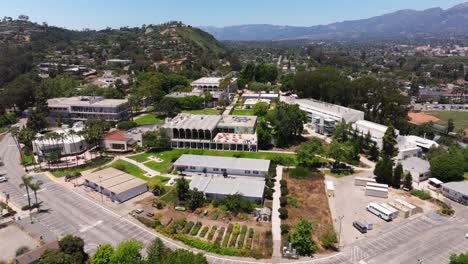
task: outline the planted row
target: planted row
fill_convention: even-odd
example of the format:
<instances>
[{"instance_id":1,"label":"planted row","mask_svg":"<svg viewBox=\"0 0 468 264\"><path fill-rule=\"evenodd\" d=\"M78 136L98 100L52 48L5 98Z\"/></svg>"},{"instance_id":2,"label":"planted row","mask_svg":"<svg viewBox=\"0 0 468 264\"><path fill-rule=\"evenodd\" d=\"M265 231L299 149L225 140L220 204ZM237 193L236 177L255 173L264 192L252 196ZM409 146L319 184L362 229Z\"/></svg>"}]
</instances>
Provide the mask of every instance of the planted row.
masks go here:
<instances>
[{"instance_id":1,"label":"planted row","mask_svg":"<svg viewBox=\"0 0 468 264\"><path fill-rule=\"evenodd\" d=\"M227 247L229 240L231 234L233 230L233 225L234 224L230 223L227 228L226 233L223 240L222 245L223 247Z\"/></svg>"},{"instance_id":2,"label":"planted row","mask_svg":"<svg viewBox=\"0 0 468 264\"><path fill-rule=\"evenodd\" d=\"M225 231L225 227L222 227L218 232L218 234L216 238L215 243L219 245L220 244L223 237Z\"/></svg>"},{"instance_id":3,"label":"planted row","mask_svg":"<svg viewBox=\"0 0 468 264\"><path fill-rule=\"evenodd\" d=\"M191 233L192 236L196 236L198 233L202 225L202 223L198 221L195 225Z\"/></svg>"},{"instance_id":4,"label":"planted row","mask_svg":"<svg viewBox=\"0 0 468 264\"><path fill-rule=\"evenodd\" d=\"M240 232L240 225L237 223L236 223L233 229L233 231L231 239L229 245L229 247L235 247L236 242L239 234Z\"/></svg>"},{"instance_id":5,"label":"planted row","mask_svg":"<svg viewBox=\"0 0 468 264\"><path fill-rule=\"evenodd\" d=\"M238 248L243 248L244 244L244 242L247 230L247 226L245 225L243 225L240 232L240 236L238 242Z\"/></svg>"},{"instance_id":6,"label":"planted row","mask_svg":"<svg viewBox=\"0 0 468 264\"><path fill-rule=\"evenodd\" d=\"M200 234L200 237L204 238L209 229L208 225L207 227L206 225L202 230Z\"/></svg>"},{"instance_id":7,"label":"planted row","mask_svg":"<svg viewBox=\"0 0 468 264\"><path fill-rule=\"evenodd\" d=\"M207 239L210 241L212 240L214 236L216 231L217 231L217 226L216 225L212 226L212 227L208 235Z\"/></svg>"},{"instance_id":8,"label":"planted row","mask_svg":"<svg viewBox=\"0 0 468 264\"><path fill-rule=\"evenodd\" d=\"M190 221L190 223L189 221L183 230L183 233L188 234L189 234L190 231L194 225L194 222Z\"/></svg>"},{"instance_id":9,"label":"planted row","mask_svg":"<svg viewBox=\"0 0 468 264\"><path fill-rule=\"evenodd\" d=\"M252 248L252 244L254 235L254 231L253 228L250 228L248 234L248 236L246 244L246 249L250 249Z\"/></svg>"}]
</instances>

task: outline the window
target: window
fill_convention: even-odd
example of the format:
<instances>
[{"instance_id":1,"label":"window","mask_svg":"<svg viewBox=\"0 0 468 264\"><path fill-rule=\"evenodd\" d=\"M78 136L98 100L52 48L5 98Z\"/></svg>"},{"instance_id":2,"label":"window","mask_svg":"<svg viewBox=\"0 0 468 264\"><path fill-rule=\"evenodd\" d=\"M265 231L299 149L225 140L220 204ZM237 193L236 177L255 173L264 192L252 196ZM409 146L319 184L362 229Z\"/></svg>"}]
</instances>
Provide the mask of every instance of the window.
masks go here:
<instances>
[{"instance_id":1,"label":"window","mask_svg":"<svg viewBox=\"0 0 468 264\"><path fill-rule=\"evenodd\" d=\"M213 168L213 171L219 171L219 169L217 168Z\"/></svg>"},{"instance_id":2,"label":"window","mask_svg":"<svg viewBox=\"0 0 468 264\"><path fill-rule=\"evenodd\" d=\"M226 169L221 169L222 172L226 172Z\"/></svg>"},{"instance_id":3,"label":"window","mask_svg":"<svg viewBox=\"0 0 468 264\"><path fill-rule=\"evenodd\" d=\"M259 174L259 172L257 171L253 171L253 174Z\"/></svg>"},{"instance_id":4,"label":"window","mask_svg":"<svg viewBox=\"0 0 468 264\"><path fill-rule=\"evenodd\" d=\"M245 170L246 175L247 174L250 174L252 172L249 170Z\"/></svg>"},{"instance_id":5,"label":"window","mask_svg":"<svg viewBox=\"0 0 468 264\"><path fill-rule=\"evenodd\" d=\"M196 169L196 167L194 166L190 166L190 169Z\"/></svg>"}]
</instances>

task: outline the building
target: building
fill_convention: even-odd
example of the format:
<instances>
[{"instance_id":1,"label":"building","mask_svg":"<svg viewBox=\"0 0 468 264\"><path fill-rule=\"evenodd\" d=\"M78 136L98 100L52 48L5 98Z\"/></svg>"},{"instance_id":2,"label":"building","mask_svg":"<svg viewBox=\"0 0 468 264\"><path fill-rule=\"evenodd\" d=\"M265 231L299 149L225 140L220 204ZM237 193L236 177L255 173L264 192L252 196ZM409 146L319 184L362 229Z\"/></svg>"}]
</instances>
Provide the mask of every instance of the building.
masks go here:
<instances>
[{"instance_id":1,"label":"building","mask_svg":"<svg viewBox=\"0 0 468 264\"><path fill-rule=\"evenodd\" d=\"M404 159L398 162L402 165L404 172L408 172L412 175L413 181L418 182L420 182L426 180L430 177L431 173L430 172L430 163L426 160L422 159L418 157L409 157L411 158Z\"/></svg>"},{"instance_id":2,"label":"building","mask_svg":"<svg viewBox=\"0 0 468 264\"><path fill-rule=\"evenodd\" d=\"M219 87L221 83L224 78L218 77L203 77L199 79L192 82L191 85L192 89L194 89L206 91L218 91L223 90ZM226 88L231 91L231 92L236 90L237 88L237 79L235 78L231 78L231 83L229 87Z\"/></svg>"},{"instance_id":3,"label":"building","mask_svg":"<svg viewBox=\"0 0 468 264\"><path fill-rule=\"evenodd\" d=\"M263 195L265 186L265 182L264 178L250 177L224 177L220 175L211 175L207 176L193 176L189 186L191 190L196 189L203 192L206 198L217 199L224 199L227 195L240 194L243 198L259 204L263 201Z\"/></svg>"},{"instance_id":4,"label":"building","mask_svg":"<svg viewBox=\"0 0 468 264\"><path fill-rule=\"evenodd\" d=\"M463 181L459 182L450 182L442 184L441 189L442 194L450 199L456 201L465 205L468 205L468 181Z\"/></svg>"},{"instance_id":5,"label":"building","mask_svg":"<svg viewBox=\"0 0 468 264\"><path fill-rule=\"evenodd\" d=\"M259 177L264 178L268 173L271 161L262 159L236 158L231 157L209 156L184 154L172 164L174 169L182 172L199 173L220 174L225 175L248 176Z\"/></svg>"},{"instance_id":6,"label":"building","mask_svg":"<svg viewBox=\"0 0 468 264\"><path fill-rule=\"evenodd\" d=\"M25 264L38 263L40 257L44 254L46 250L59 250L59 244L57 240L50 242L38 247L34 249L28 250L27 252L16 257L14 263L19 264Z\"/></svg>"},{"instance_id":7,"label":"building","mask_svg":"<svg viewBox=\"0 0 468 264\"><path fill-rule=\"evenodd\" d=\"M312 99L296 99L293 97L281 97L281 100L287 103L292 104L297 104L302 111L306 112L308 118L308 122L310 123L317 133L324 134L329 134L333 133L337 123L343 121L343 120L348 123L353 123L359 120L364 120L364 112L357 110Z\"/></svg>"},{"instance_id":8,"label":"building","mask_svg":"<svg viewBox=\"0 0 468 264\"><path fill-rule=\"evenodd\" d=\"M267 103L268 105L270 104L270 100L266 99L248 98L249 99L245 99L245 101L243 103L243 108L246 109L250 109L256 104L262 102Z\"/></svg>"},{"instance_id":9,"label":"building","mask_svg":"<svg viewBox=\"0 0 468 264\"><path fill-rule=\"evenodd\" d=\"M194 90L190 92L173 92L166 95L165 96L165 97L178 98L182 98L192 96L203 96L203 91L199 90Z\"/></svg>"},{"instance_id":10,"label":"building","mask_svg":"<svg viewBox=\"0 0 468 264\"><path fill-rule=\"evenodd\" d=\"M120 203L135 197L139 195L148 191L147 182L117 169L111 167L98 171L94 172L84 176L85 180L84 185L93 189L94 190L103 194L110 198L112 202Z\"/></svg>"},{"instance_id":11,"label":"building","mask_svg":"<svg viewBox=\"0 0 468 264\"><path fill-rule=\"evenodd\" d=\"M82 153L88 149L88 145L84 137L78 133L84 128L83 122L76 122L72 128L63 128L63 129L54 131L56 134L48 134L44 135L40 134L36 135L36 139L32 141L33 152L37 155L39 161L43 161L53 152L58 151L60 154L60 156L64 156L77 155Z\"/></svg>"},{"instance_id":12,"label":"building","mask_svg":"<svg viewBox=\"0 0 468 264\"><path fill-rule=\"evenodd\" d=\"M194 115L182 113L165 123L163 127L167 129L168 135L171 139L171 145L175 148L190 148L203 149L224 150L257 151L257 139L255 131L257 120L256 116L235 116L231 115L227 116L211 115Z\"/></svg>"},{"instance_id":13,"label":"building","mask_svg":"<svg viewBox=\"0 0 468 264\"><path fill-rule=\"evenodd\" d=\"M93 118L111 121L118 121L128 116L128 103L127 99L104 99L103 97L91 96L75 96L77 97L59 98L54 98L47 101L50 114L51 117L78 120L85 120Z\"/></svg>"},{"instance_id":14,"label":"building","mask_svg":"<svg viewBox=\"0 0 468 264\"><path fill-rule=\"evenodd\" d=\"M126 59L109 59L106 61L106 65L117 65L124 66L129 64L133 61Z\"/></svg>"},{"instance_id":15,"label":"building","mask_svg":"<svg viewBox=\"0 0 468 264\"><path fill-rule=\"evenodd\" d=\"M398 160L403 160L412 157L420 157L424 151L428 150L432 147L438 147L439 145L435 141L427 139L412 135L407 136L400 136L397 138L397 142L396 146L399 151L398 156L395 158Z\"/></svg>"},{"instance_id":16,"label":"building","mask_svg":"<svg viewBox=\"0 0 468 264\"><path fill-rule=\"evenodd\" d=\"M124 152L128 151L133 150L134 147L138 146L142 146L142 134L135 131L129 132L122 130L115 130L106 135L102 140L102 146L106 149L111 151Z\"/></svg>"},{"instance_id":17,"label":"building","mask_svg":"<svg viewBox=\"0 0 468 264\"><path fill-rule=\"evenodd\" d=\"M246 92L241 95L241 99L243 100L252 99L262 99L270 101L274 100L279 98L279 94L275 93L252 93Z\"/></svg>"},{"instance_id":18,"label":"building","mask_svg":"<svg viewBox=\"0 0 468 264\"><path fill-rule=\"evenodd\" d=\"M380 124L364 120L358 120L351 126L355 129L361 133L361 135L365 136L369 133L373 141L376 142L378 148L381 149L382 147L382 140L388 128L389 127ZM399 135L399 131L395 130L397 135Z\"/></svg>"}]
</instances>

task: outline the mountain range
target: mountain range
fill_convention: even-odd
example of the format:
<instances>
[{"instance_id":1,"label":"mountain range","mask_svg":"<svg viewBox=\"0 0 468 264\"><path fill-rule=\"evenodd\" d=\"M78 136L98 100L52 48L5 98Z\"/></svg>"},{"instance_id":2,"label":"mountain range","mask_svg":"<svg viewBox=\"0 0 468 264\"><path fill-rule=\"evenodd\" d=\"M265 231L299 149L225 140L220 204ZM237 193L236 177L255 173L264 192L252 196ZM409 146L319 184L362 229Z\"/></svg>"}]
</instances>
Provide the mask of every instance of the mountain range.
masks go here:
<instances>
[{"instance_id":1,"label":"mountain range","mask_svg":"<svg viewBox=\"0 0 468 264\"><path fill-rule=\"evenodd\" d=\"M442 36L453 35L468 35L468 1L445 10L441 8L432 8L420 11L416 10L402 10L386 14L365 19L339 22L326 25L319 25L307 27L303 26L284 26L264 24L254 24L220 27L204 26L200 28L208 32L219 40L252 41L281 40L301 39L320 40L361 39L373 39L403 37L434 36L438 35Z\"/></svg>"}]
</instances>

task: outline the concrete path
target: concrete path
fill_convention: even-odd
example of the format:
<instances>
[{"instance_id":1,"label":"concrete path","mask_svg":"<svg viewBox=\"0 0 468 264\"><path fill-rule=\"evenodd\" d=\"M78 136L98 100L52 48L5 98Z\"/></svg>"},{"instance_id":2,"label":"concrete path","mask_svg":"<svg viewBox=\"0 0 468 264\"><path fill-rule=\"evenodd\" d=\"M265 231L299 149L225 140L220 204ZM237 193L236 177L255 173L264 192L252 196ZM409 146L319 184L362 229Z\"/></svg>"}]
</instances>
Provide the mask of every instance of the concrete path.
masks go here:
<instances>
[{"instance_id":1,"label":"concrete path","mask_svg":"<svg viewBox=\"0 0 468 264\"><path fill-rule=\"evenodd\" d=\"M273 199L272 212L272 226L273 248L273 258L280 257L282 256L281 251L281 220L279 216L280 201L281 193L280 186L280 182L282 178L283 170L283 166L279 165L276 168L276 181L274 187Z\"/></svg>"},{"instance_id":2,"label":"concrete path","mask_svg":"<svg viewBox=\"0 0 468 264\"><path fill-rule=\"evenodd\" d=\"M161 175L161 173L157 171L153 170L149 168L143 164L129 158L125 157L119 157L117 158L128 162L133 164L137 166L141 169L147 172L147 177L152 177Z\"/></svg>"}]
</instances>

